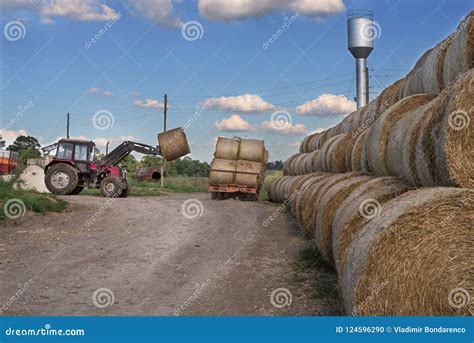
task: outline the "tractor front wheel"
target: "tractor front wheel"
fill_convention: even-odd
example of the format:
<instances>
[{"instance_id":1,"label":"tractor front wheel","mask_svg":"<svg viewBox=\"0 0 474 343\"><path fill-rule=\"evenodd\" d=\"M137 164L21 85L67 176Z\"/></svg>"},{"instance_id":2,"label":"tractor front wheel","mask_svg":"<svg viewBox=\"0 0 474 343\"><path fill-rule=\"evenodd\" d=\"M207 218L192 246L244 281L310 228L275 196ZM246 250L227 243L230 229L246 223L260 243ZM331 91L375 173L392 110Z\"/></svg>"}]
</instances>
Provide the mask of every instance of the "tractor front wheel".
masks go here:
<instances>
[{"instance_id":1,"label":"tractor front wheel","mask_svg":"<svg viewBox=\"0 0 474 343\"><path fill-rule=\"evenodd\" d=\"M120 179L114 176L107 176L101 181L100 186L100 190L103 196L113 198L119 197L121 196L123 187Z\"/></svg>"},{"instance_id":2,"label":"tractor front wheel","mask_svg":"<svg viewBox=\"0 0 474 343\"><path fill-rule=\"evenodd\" d=\"M78 173L76 169L70 165L63 163L59 163L51 166L47 171L45 175L45 184L47 188L51 193L59 195L67 195L74 194L78 186L79 180Z\"/></svg>"}]
</instances>

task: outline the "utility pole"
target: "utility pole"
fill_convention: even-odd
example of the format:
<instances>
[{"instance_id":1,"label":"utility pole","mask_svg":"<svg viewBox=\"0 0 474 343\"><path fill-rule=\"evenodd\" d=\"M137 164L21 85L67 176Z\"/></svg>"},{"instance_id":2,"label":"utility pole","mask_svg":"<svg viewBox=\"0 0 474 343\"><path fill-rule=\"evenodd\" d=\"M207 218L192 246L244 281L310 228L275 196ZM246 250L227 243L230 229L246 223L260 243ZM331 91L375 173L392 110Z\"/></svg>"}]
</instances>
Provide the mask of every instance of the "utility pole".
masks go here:
<instances>
[{"instance_id":1,"label":"utility pole","mask_svg":"<svg viewBox=\"0 0 474 343\"><path fill-rule=\"evenodd\" d=\"M67 139L71 138L70 137L70 113L67 113Z\"/></svg>"},{"instance_id":2,"label":"utility pole","mask_svg":"<svg viewBox=\"0 0 474 343\"><path fill-rule=\"evenodd\" d=\"M163 129L165 133L167 129L167 94L165 94L164 97L164 106L163 117L164 121L163 124ZM164 158L163 157L163 162L161 168L161 173L160 184L161 188L164 188L164 183L166 168L166 162Z\"/></svg>"}]
</instances>

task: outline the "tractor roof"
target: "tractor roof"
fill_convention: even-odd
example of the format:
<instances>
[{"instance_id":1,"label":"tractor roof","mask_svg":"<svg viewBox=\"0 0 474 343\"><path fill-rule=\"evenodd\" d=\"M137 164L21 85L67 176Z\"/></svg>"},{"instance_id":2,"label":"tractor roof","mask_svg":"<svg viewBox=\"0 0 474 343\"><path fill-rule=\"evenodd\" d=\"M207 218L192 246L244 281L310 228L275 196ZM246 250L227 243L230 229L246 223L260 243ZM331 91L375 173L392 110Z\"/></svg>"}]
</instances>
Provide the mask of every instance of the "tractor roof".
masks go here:
<instances>
[{"instance_id":1,"label":"tractor roof","mask_svg":"<svg viewBox=\"0 0 474 343\"><path fill-rule=\"evenodd\" d=\"M79 143L86 144L95 144L94 142L90 140L80 139L70 139L62 138L64 139L60 139L58 143L71 143L75 144Z\"/></svg>"}]
</instances>

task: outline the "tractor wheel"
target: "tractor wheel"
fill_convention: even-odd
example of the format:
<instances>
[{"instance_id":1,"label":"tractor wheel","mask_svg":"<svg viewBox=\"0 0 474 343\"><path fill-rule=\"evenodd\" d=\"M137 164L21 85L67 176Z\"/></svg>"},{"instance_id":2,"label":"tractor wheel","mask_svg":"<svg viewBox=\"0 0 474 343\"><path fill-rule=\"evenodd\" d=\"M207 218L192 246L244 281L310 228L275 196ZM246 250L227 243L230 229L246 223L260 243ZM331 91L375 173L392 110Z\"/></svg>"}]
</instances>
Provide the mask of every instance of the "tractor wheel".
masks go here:
<instances>
[{"instance_id":1,"label":"tractor wheel","mask_svg":"<svg viewBox=\"0 0 474 343\"><path fill-rule=\"evenodd\" d=\"M63 163L59 163L50 167L47 171L45 177L45 184L47 188L51 193L59 195L68 195L73 194L78 186L79 179L78 174L76 169L70 165Z\"/></svg>"},{"instance_id":2,"label":"tractor wheel","mask_svg":"<svg viewBox=\"0 0 474 343\"><path fill-rule=\"evenodd\" d=\"M124 198L125 198L129 195L130 191L130 187L128 183L128 181L126 181L122 183L122 191L119 197Z\"/></svg>"},{"instance_id":3,"label":"tractor wheel","mask_svg":"<svg viewBox=\"0 0 474 343\"><path fill-rule=\"evenodd\" d=\"M100 186L100 190L103 196L113 198L119 197L121 195L122 191L122 183L119 178L118 178L114 176L107 176L101 181Z\"/></svg>"},{"instance_id":4,"label":"tractor wheel","mask_svg":"<svg viewBox=\"0 0 474 343\"><path fill-rule=\"evenodd\" d=\"M75 195L76 195L82 192L84 188L83 186L77 186L73 193L70 194Z\"/></svg>"}]
</instances>

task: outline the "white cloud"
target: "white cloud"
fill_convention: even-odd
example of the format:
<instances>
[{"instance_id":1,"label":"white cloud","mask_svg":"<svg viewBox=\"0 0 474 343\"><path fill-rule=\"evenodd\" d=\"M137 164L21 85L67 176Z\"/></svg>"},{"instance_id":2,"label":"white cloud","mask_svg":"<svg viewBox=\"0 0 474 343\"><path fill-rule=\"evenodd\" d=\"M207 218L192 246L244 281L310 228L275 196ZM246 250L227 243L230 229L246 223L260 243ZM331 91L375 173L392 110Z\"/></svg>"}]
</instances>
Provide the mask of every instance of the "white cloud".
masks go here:
<instances>
[{"instance_id":1,"label":"white cloud","mask_svg":"<svg viewBox=\"0 0 474 343\"><path fill-rule=\"evenodd\" d=\"M254 16L261 16L277 10L281 10L286 11L290 10L308 16L317 20L321 20L329 16L345 11L345 6L342 0L251 0L199 0L199 11L201 15L209 19L219 21L229 21L245 19Z\"/></svg>"},{"instance_id":2,"label":"white cloud","mask_svg":"<svg viewBox=\"0 0 474 343\"><path fill-rule=\"evenodd\" d=\"M299 147L301 142L299 141L294 141L296 142L292 142L288 143L288 147Z\"/></svg>"},{"instance_id":3,"label":"white cloud","mask_svg":"<svg viewBox=\"0 0 474 343\"><path fill-rule=\"evenodd\" d=\"M92 94L99 94L105 96L113 96L113 93L111 91L100 89L96 87L92 87L87 90L87 93Z\"/></svg>"},{"instance_id":4,"label":"white cloud","mask_svg":"<svg viewBox=\"0 0 474 343\"><path fill-rule=\"evenodd\" d=\"M173 15L173 5L171 0L154 0L150 1L138 0L128 0L142 16L157 23L165 26L174 27L180 27L182 24L181 20Z\"/></svg>"},{"instance_id":5,"label":"white cloud","mask_svg":"<svg viewBox=\"0 0 474 343\"><path fill-rule=\"evenodd\" d=\"M303 124L294 124L289 123L289 122L282 126L281 122L277 120L271 121L263 121L259 127L263 130L267 132L281 135L290 136L295 136L304 135L306 132L306 126Z\"/></svg>"},{"instance_id":6,"label":"white cloud","mask_svg":"<svg viewBox=\"0 0 474 343\"><path fill-rule=\"evenodd\" d=\"M12 144L17 137L20 136L26 136L28 135L25 129L15 130L2 130L4 129L0 130L0 135L2 138L6 143L5 147L8 147L8 145Z\"/></svg>"},{"instance_id":7,"label":"white cloud","mask_svg":"<svg viewBox=\"0 0 474 343\"><path fill-rule=\"evenodd\" d=\"M154 108L159 109L164 108L164 104L158 100L146 98L145 100L136 100L134 103L135 106L143 108Z\"/></svg>"},{"instance_id":8,"label":"white cloud","mask_svg":"<svg viewBox=\"0 0 474 343\"><path fill-rule=\"evenodd\" d=\"M202 107L211 110L217 110L229 112L237 112L247 114L268 112L276 110L275 106L263 100L260 96L256 95L248 94L243 95L226 97L215 98L206 100L199 105Z\"/></svg>"},{"instance_id":9,"label":"white cloud","mask_svg":"<svg viewBox=\"0 0 474 343\"><path fill-rule=\"evenodd\" d=\"M301 105L296 107L297 114L304 116L311 116L328 117L339 116L344 115L356 110L356 103L350 100L346 97L342 95L327 94L323 94L317 98L307 102Z\"/></svg>"},{"instance_id":10,"label":"white cloud","mask_svg":"<svg viewBox=\"0 0 474 343\"><path fill-rule=\"evenodd\" d=\"M233 115L228 118L224 118L219 122L215 122L214 127L219 130L224 132L228 132L251 131L256 131L256 129L246 121L242 119L239 115Z\"/></svg>"},{"instance_id":11,"label":"white cloud","mask_svg":"<svg viewBox=\"0 0 474 343\"><path fill-rule=\"evenodd\" d=\"M45 24L50 24L54 23L52 17L63 17L79 21L107 21L115 18L119 15L114 9L102 3L98 0L3 0L0 3L0 8L8 10L25 10L39 13L41 17L41 22Z\"/></svg>"}]
</instances>

